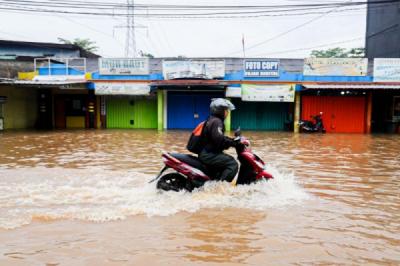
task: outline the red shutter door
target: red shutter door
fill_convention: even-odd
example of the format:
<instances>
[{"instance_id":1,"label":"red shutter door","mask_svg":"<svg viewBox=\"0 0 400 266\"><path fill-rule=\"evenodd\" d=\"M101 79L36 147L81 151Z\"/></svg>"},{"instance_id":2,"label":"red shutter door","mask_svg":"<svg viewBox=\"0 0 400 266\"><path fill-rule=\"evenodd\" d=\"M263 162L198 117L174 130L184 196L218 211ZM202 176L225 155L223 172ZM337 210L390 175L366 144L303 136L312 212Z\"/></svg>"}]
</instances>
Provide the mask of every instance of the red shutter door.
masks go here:
<instances>
[{"instance_id":1,"label":"red shutter door","mask_svg":"<svg viewBox=\"0 0 400 266\"><path fill-rule=\"evenodd\" d=\"M364 96L302 96L302 119L309 120L311 116L318 114L319 112L323 112L323 121L327 132L348 133L364 133L365 125L366 99Z\"/></svg>"}]
</instances>

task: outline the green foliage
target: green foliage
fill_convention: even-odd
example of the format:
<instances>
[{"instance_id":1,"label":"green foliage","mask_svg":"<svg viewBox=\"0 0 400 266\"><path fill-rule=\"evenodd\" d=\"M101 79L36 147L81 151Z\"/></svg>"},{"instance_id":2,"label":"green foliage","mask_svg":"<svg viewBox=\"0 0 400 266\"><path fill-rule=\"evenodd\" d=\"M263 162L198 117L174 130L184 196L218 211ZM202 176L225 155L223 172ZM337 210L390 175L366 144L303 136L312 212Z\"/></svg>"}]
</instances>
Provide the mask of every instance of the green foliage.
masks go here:
<instances>
[{"instance_id":1,"label":"green foliage","mask_svg":"<svg viewBox=\"0 0 400 266\"><path fill-rule=\"evenodd\" d=\"M88 51L93 52L97 51L98 47L95 45L96 43L87 38L76 38L72 41L62 38L58 38L59 41L65 44L70 44L78 46L83 49Z\"/></svg>"},{"instance_id":2,"label":"green foliage","mask_svg":"<svg viewBox=\"0 0 400 266\"><path fill-rule=\"evenodd\" d=\"M365 48L361 48L361 47L357 48L345 49L347 48L335 47L337 48L332 48L324 50L313 50L311 53L311 57L322 58L361 58L365 56Z\"/></svg>"},{"instance_id":3,"label":"green foliage","mask_svg":"<svg viewBox=\"0 0 400 266\"><path fill-rule=\"evenodd\" d=\"M364 57L365 57L365 48L360 47L358 48L353 48L349 50L349 57L355 58Z\"/></svg>"},{"instance_id":4,"label":"green foliage","mask_svg":"<svg viewBox=\"0 0 400 266\"><path fill-rule=\"evenodd\" d=\"M142 57L153 58L154 58L154 55L150 54L152 53L148 53L141 51L139 52Z\"/></svg>"}]
</instances>

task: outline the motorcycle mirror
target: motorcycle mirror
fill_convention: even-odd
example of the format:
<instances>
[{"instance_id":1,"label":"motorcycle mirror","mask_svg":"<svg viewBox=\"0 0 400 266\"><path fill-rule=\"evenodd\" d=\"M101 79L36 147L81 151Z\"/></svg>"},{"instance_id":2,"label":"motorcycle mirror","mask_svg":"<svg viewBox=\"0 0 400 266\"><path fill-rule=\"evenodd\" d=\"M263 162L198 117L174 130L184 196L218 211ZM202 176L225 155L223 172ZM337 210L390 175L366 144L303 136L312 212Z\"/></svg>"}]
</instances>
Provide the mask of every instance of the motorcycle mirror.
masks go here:
<instances>
[{"instance_id":1,"label":"motorcycle mirror","mask_svg":"<svg viewBox=\"0 0 400 266\"><path fill-rule=\"evenodd\" d=\"M235 131L234 134L235 137L241 136L241 130L239 126Z\"/></svg>"}]
</instances>

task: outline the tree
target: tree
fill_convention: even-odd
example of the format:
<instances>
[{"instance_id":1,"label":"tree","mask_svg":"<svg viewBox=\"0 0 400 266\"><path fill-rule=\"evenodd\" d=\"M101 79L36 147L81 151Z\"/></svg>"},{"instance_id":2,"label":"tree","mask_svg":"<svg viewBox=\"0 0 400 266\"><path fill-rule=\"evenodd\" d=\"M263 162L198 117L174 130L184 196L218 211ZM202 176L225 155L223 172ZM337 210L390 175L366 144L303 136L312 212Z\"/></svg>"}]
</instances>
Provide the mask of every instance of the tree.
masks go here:
<instances>
[{"instance_id":1,"label":"tree","mask_svg":"<svg viewBox=\"0 0 400 266\"><path fill-rule=\"evenodd\" d=\"M62 38L58 38L59 41L65 44L70 44L78 46L81 48L90 52L94 52L97 51L98 47L95 45L96 43L87 38L76 38L72 41Z\"/></svg>"},{"instance_id":2,"label":"tree","mask_svg":"<svg viewBox=\"0 0 400 266\"><path fill-rule=\"evenodd\" d=\"M360 47L358 48L353 48L349 49L338 47L334 48L332 48L324 50L312 50L311 55L311 57L324 58L361 58L365 56L365 48Z\"/></svg>"},{"instance_id":3,"label":"tree","mask_svg":"<svg viewBox=\"0 0 400 266\"><path fill-rule=\"evenodd\" d=\"M154 58L154 55L150 53L147 53L141 50L139 52L140 56L150 58Z\"/></svg>"},{"instance_id":4,"label":"tree","mask_svg":"<svg viewBox=\"0 0 400 266\"><path fill-rule=\"evenodd\" d=\"M349 57L354 58L361 58L365 57L365 48L360 47L358 48L351 48L349 51Z\"/></svg>"}]
</instances>

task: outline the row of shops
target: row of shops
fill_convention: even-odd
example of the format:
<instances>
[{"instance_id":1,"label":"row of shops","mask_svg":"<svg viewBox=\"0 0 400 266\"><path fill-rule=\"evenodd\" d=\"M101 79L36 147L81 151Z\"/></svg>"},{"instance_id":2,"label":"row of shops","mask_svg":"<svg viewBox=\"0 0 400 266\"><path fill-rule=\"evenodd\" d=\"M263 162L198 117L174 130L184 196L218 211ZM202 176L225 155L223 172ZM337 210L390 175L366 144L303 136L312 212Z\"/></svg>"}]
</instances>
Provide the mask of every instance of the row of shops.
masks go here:
<instances>
[{"instance_id":1,"label":"row of shops","mask_svg":"<svg viewBox=\"0 0 400 266\"><path fill-rule=\"evenodd\" d=\"M52 88L18 88L9 86L7 90L2 88L3 95L0 104L4 119L4 128L30 128L51 129L94 128L147 129L192 129L200 122L208 117L210 99L227 96L225 91L207 91L206 87L201 90L183 91L178 89L160 90L147 96L108 95L96 96L93 90L77 89L72 90ZM230 98L237 108L231 115L228 122L229 128L235 128L240 127L245 130L288 131L293 131L296 126L296 111L302 119L309 120L311 116L323 111L323 119L327 132L350 133L389 132L393 133L398 131L399 121L393 120L393 116L399 116L400 94L397 90L376 91L378 89L351 89L349 85L343 95L341 90L332 89L299 91L294 102L251 102L243 101L239 98Z\"/></svg>"},{"instance_id":2,"label":"row of shops","mask_svg":"<svg viewBox=\"0 0 400 266\"><path fill-rule=\"evenodd\" d=\"M240 127L244 130L285 131L297 131L297 124L300 119L310 120L311 116L323 112L323 122L328 133L371 133L375 132L400 133L400 81L378 81L368 74L368 63L364 59L357 62L347 59L333 62L335 75L331 75L326 68L329 62L307 62L299 72L300 60L290 60L230 59L184 60L114 59L100 59L99 72L89 74L80 80L76 78L60 81L58 76L47 77L46 82L42 79L26 81L3 81L0 85L0 115L5 129L34 127L45 129L101 128L114 129L146 129L171 130L192 129L200 122L206 119L209 113L209 105L212 98L223 97L230 98L237 108L225 122L228 129ZM343 69L349 66L351 61L351 69Z\"/></svg>"}]
</instances>

